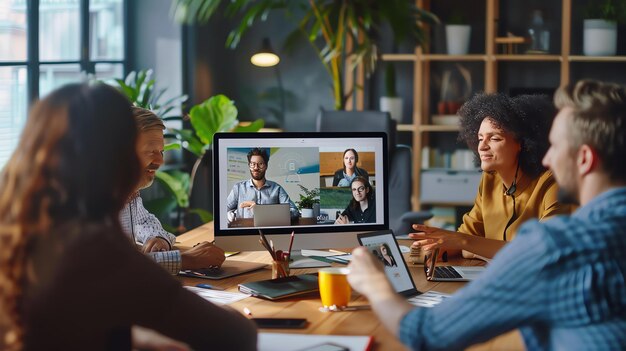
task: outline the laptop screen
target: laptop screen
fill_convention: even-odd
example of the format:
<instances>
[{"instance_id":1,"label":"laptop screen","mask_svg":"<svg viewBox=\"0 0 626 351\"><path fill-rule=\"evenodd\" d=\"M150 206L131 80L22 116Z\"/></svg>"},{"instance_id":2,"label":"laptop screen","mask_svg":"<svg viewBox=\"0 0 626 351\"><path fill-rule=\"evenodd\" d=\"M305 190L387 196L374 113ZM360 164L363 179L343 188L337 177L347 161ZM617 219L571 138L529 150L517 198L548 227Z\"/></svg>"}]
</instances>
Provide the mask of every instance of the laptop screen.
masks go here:
<instances>
[{"instance_id":1,"label":"laptop screen","mask_svg":"<svg viewBox=\"0 0 626 351\"><path fill-rule=\"evenodd\" d=\"M384 264L384 270L395 291L403 295L411 295L417 293L417 291L401 252L398 244L392 231L383 231L361 234L357 235L360 244L365 247Z\"/></svg>"}]
</instances>

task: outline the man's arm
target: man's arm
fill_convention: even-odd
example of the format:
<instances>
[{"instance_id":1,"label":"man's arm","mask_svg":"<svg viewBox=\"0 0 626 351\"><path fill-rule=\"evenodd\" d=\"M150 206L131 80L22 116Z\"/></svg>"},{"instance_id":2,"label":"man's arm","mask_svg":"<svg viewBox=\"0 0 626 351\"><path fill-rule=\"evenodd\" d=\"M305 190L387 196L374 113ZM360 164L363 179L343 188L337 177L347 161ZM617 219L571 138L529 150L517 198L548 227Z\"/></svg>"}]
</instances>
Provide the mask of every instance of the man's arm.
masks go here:
<instances>
[{"instance_id":1,"label":"man's arm","mask_svg":"<svg viewBox=\"0 0 626 351\"><path fill-rule=\"evenodd\" d=\"M135 206L131 206L133 209L133 217L132 221L134 225L135 240L143 244L145 244L151 239L158 237L163 239L169 243L171 249L175 244L176 240L176 236L164 230L159 220L154 215L147 211L143 205L142 199L138 196L134 201Z\"/></svg>"},{"instance_id":2,"label":"man's arm","mask_svg":"<svg viewBox=\"0 0 626 351\"><path fill-rule=\"evenodd\" d=\"M472 344L487 340L503 333L546 317L546 307L550 302L550 292L552 279L543 274L543 268L549 264L550 257L546 242L542 238L541 228L535 225L531 228L539 232L526 235L521 230L517 238L500 252L480 277L434 308L414 308L409 311L406 302L390 294L391 284L385 279L381 280L380 268L371 264L374 260L368 252L358 249L354 252L349 279L354 288L368 297L374 310L379 316L384 324L407 345L415 350L426 349L460 349Z\"/></svg>"},{"instance_id":3,"label":"man's arm","mask_svg":"<svg viewBox=\"0 0 626 351\"><path fill-rule=\"evenodd\" d=\"M278 188L278 197L279 203L288 203L290 207L290 213L292 218L296 218L299 217L299 212L295 204L290 198L286 191L280 185L276 184Z\"/></svg>"}]
</instances>

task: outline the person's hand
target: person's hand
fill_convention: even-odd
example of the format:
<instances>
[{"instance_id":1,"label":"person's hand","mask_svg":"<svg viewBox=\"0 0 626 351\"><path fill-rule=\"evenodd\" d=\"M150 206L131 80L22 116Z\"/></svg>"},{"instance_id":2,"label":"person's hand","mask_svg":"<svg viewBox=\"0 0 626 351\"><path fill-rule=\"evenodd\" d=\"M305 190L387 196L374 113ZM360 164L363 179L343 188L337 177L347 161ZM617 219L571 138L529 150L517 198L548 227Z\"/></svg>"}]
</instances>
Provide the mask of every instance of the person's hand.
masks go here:
<instances>
[{"instance_id":1,"label":"person's hand","mask_svg":"<svg viewBox=\"0 0 626 351\"><path fill-rule=\"evenodd\" d=\"M143 253L146 253L162 251L167 251L171 250L171 246L168 241L164 238L160 237L155 237L150 239L143 245L142 249Z\"/></svg>"},{"instance_id":2,"label":"person's hand","mask_svg":"<svg viewBox=\"0 0 626 351\"><path fill-rule=\"evenodd\" d=\"M347 215L338 215L340 216L336 219L335 224L347 224L349 223L349 219Z\"/></svg>"},{"instance_id":3,"label":"person's hand","mask_svg":"<svg viewBox=\"0 0 626 351\"><path fill-rule=\"evenodd\" d=\"M420 247L424 250L431 251L439 247L454 250L459 250L465 248L468 242L468 235L435 227L419 224L414 224L413 229L419 232L417 233L410 233L409 237L418 241L413 242L412 247Z\"/></svg>"},{"instance_id":4,"label":"person's hand","mask_svg":"<svg viewBox=\"0 0 626 351\"><path fill-rule=\"evenodd\" d=\"M195 245L191 248L181 253L182 262L181 263L182 269L199 269L211 267L220 267L225 259L224 251L220 248L209 242L205 241Z\"/></svg>"},{"instance_id":5,"label":"person's hand","mask_svg":"<svg viewBox=\"0 0 626 351\"><path fill-rule=\"evenodd\" d=\"M239 207L242 208L253 208L256 204L256 202L252 201L244 201L240 203L239 202Z\"/></svg>"},{"instance_id":6,"label":"person's hand","mask_svg":"<svg viewBox=\"0 0 626 351\"><path fill-rule=\"evenodd\" d=\"M348 281L354 290L366 296L371 303L389 298L396 295L395 291L387 279L383 269L383 266L380 260L375 258L365 247L358 247L352 251L352 259L348 267L351 271L348 275Z\"/></svg>"},{"instance_id":7,"label":"person's hand","mask_svg":"<svg viewBox=\"0 0 626 351\"><path fill-rule=\"evenodd\" d=\"M153 330L134 325L131 329L132 341L132 345L133 349L158 351L190 351L191 349L188 345L165 336Z\"/></svg>"}]
</instances>

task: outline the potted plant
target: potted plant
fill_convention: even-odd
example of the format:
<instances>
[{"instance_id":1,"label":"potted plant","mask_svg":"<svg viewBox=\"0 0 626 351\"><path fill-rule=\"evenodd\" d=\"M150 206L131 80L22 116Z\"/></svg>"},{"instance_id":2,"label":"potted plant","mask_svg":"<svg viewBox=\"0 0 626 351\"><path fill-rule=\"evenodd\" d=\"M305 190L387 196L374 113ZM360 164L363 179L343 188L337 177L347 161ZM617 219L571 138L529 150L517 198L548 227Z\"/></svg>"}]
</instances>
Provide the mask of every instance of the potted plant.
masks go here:
<instances>
[{"instance_id":1,"label":"potted plant","mask_svg":"<svg viewBox=\"0 0 626 351\"><path fill-rule=\"evenodd\" d=\"M626 22L626 0L604 0L600 1L594 0L589 2L585 13L583 37L583 54L589 56L612 56L616 54L617 42L617 23L622 23Z\"/></svg>"},{"instance_id":2,"label":"potted plant","mask_svg":"<svg viewBox=\"0 0 626 351\"><path fill-rule=\"evenodd\" d=\"M467 22L461 12L457 10L452 14L446 22L445 28L446 34L446 41L447 53L450 55L466 55L469 51L469 47L471 31L471 26Z\"/></svg>"},{"instance_id":3,"label":"potted plant","mask_svg":"<svg viewBox=\"0 0 626 351\"><path fill-rule=\"evenodd\" d=\"M380 97L380 110L382 111L389 112L392 118L396 120L398 123L402 123L403 103L402 98L397 96L396 86L395 71L394 64L391 62L387 62L385 69L385 96Z\"/></svg>"},{"instance_id":4,"label":"potted plant","mask_svg":"<svg viewBox=\"0 0 626 351\"><path fill-rule=\"evenodd\" d=\"M317 188L310 190L306 187L300 184L298 184L302 191L300 195L300 200L296 202L297 206L300 211L303 218L311 218L315 217L315 213L314 209L316 206L319 213L319 195L320 193L319 188Z\"/></svg>"},{"instance_id":5,"label":"potted plant","mask_svg":"<svg viewBox=\"0 0 626 351\"><path fill-rule=\"evenodd\" d=\"M332 78L332 89L336 110L343 109L348 98L352 95L352 91L345 91L344 78L348 73L362 63L367 76L374 71L378 57L376 41L380 29L386 23L391 27L395 41L400 42L407 39L414 39L420 46L426 39L426 33L422 26L425 23L437 23L438 19L435 15L416 6L413 1L401 0L356 0L352 1L336 0L242 0L240 1L229 1L223 10L227 16L241 15L241 23L229 34L226 45L231 48L236 48L243 34L258 20L265 20L272 10L285 10L289 19L296 19L298 26L287 39L287 43L294 43L297 38L304 36L316 51L322 64ZM221 7L222 0L176 0L173 5L175 19L184 23L207 22Z\"/></svg>"}]
</instances>

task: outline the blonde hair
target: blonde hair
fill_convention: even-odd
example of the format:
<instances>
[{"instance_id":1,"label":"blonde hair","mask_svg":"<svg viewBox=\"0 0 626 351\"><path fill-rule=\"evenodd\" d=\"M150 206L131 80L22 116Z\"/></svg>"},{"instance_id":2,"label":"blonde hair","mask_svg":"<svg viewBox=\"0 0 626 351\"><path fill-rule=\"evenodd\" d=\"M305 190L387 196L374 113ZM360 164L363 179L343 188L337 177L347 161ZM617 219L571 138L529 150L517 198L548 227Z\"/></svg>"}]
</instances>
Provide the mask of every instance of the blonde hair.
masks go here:
<instances>
[{"instance_id":1,"label":"blonde hair","mask_svg":"<svg viewBox=\"0 0 626 351\"><path fill-rule=\"evenodd\" d=\"M571 147L574 150L585 144L593 148L600 157L603 169L612 180L626 181L626 128L626 90L622 85L592 80L582 80L572 85L559 88L555 94L554 101L557 108L562 109L568 107L573 109L571 124L569 128Z\"/></svg>"},{"instance_id":2,"label":"blonde hair","mask_svg":"<svg viewBox=\"0 0 626 351\"><path fill-rule=\"evenodd\" d=\"M155 129L165 130L165 126L162 120L154 113L150 110L135 106L132 106L132 112L134 117L137 125L137 128L140 132Z\"/></svg>"}]
</instances>

